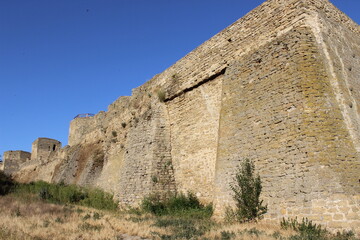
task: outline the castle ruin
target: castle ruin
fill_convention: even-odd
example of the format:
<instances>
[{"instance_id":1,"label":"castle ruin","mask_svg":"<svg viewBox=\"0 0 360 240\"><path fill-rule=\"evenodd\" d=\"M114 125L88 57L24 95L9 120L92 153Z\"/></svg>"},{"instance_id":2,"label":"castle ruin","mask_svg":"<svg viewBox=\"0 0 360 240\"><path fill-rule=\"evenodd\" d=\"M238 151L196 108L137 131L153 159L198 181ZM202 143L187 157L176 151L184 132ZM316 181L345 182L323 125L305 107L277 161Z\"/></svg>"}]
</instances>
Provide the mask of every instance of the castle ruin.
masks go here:
<instances>
[{"instance_id":1,"label":"castle ruin","mask_svg":"<svg viewBox=\"0 0 360 240\"><path fill-rule=\"evenodd\" d=\"M31 160L35 160L44 161L51 158L52 153L54 153L58 150L61 149L61 142L58 141L53 139L47 138L39 138L34 141L32 145Z\"/></svg>"},{"instance_id":2,"label":"castle ruin","mask_svg":"<svg viewBox=\"0 0 360 240\"><path fill-rule=\"evenodd\" d=\"M39 164L43 164L54 156L57 151L61 149L61 142L53 139L47 138L37 138L32 144L32 151L31 153L24 151L16 150L18 151L6 151L3 156L3 170L6 175L11 175L19 171L23 167L32 163Z\"/></svg>"},{"instance_id":3,"label":"castle ruin","mask_svg":"<svg viewBox=\"0 0 360 240\"><path fill-rule=\"evenodd\" d=\"M246 158L253 160L263 183L262 199L268 204L267 219L278 220L282 218L306 217L331 229L351 229L359 233L360 225L360 68L360 27L327 0L268 0L245 16L197 48L172 66L132 92L132 96L121 97L109 106L107 111L85 118L75 118L70 125L68 146L62 148L57 142L47 142L33 150L31 160L39 160L22 166L12 177L20 181L43 180L96 186L114 194L122 206L138 204L144 196L152 193L193 192L202 201L208 203L213 202L218 216L224 212L224 207L234 205L229 185L232 181L240 161Z\"/></svg>"},{"instance_id":4,"label":"castle ruin","mask_svg":"<svg viewBox=\"0 0 360 240\"><path fill-rule=\"evenodd\" d=\"M17 150L19 151L8 151L4 152L3 157L3 170L5 174L10 175L13 173L17 172L20 168L20 165L30 160L31 155L29 152L21 151Z\"/></svg>"}]
</instances>

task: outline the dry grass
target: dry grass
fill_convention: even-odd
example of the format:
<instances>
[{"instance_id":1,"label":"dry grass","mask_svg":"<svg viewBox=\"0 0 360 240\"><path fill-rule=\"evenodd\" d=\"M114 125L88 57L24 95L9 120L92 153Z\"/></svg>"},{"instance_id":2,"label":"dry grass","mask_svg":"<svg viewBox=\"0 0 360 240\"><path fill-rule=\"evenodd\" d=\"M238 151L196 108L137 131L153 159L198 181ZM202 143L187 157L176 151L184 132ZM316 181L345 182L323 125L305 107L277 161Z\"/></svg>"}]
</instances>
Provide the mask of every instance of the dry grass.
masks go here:
<instances>
[{"instance_id":1,"label":"dry grass","mask_svg":"<svg viewBox=\"0 0 360 240\"><path fill-rule=\"evenodd\" d=\"M140 224L126 220L127 216L123 214L119 215L104 211L95 210L83 207L65 206L46 203L32 200L28 201L20 200L13 196L8 195L6 196L0 196L0 239L56 239L60 240L79 239L119 239L122 234L134 235L146 238L151 238L151 221L144 221Z\"/></svg>"},{"instance_id":2,"label":"dry grass","mask_svg":"<svg viewBox=\"0 0 360 240\"><path fill-rule=\"evenodd\" d=\"M17 239L32 240L50 240L92 239L96 240L117 239L126 239L123 234L150 239L156 239L161 235L171 235L172 231L171 227L156 227L152 225L159 219L148 215L137 215L125 213L101 211L83 207L59 205L41 202L29 197L28 199L20 199L12 195L0 196L0 239L9 240ZM224 239L224 233L235 233L236 237L231 239L277 239L270 236L277 232L284 237L290 236L293 232L281 230L279 226L270 224L265 222L256 224L238 224L228 225L216 224L199 239ZM152 233L157 231L158 235ZM250 230L256 228L256 231Z\"/></svg>"},{"instance_id":3,"label":"dry grass","mask_svg":"<svg viewBox=\"0 0 360 240\"><path fill-rule=\"evenodd\" d=\"M205 238L212 239L221 239L223 232L234 233L235 235L234 239L241 239L248 240L253 239L260 240L277 239L276 236L278 234L283 237L287 238L295 234L295 232L291 230L285 230L281 229L279 225L269 222L261 222L257 223L252 223L236 224L222 225L220 228L211 230L204 235Z\"/></svg>"}]
</instances>

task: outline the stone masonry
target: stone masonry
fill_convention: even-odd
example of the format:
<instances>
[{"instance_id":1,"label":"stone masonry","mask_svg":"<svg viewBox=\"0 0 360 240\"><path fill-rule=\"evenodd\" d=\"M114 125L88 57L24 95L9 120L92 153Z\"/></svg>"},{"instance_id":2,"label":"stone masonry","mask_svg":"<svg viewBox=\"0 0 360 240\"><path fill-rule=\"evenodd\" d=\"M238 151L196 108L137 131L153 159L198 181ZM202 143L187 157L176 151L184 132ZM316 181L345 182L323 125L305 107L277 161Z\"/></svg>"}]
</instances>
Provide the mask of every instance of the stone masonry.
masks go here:
<instances>
[{"instance_id":1,"label":"stone masonry","mask_svg":"<svg viewBox=\"0 0 360 240\"><path fill-rule=\"evenodd\" d=\"M42 180L96 186L114 194L122 207L139 204L143 197L156 193L163 195L178 192L194 192L202 202L214 203L216 215L221 216L225 208L234 204L229 186L241 161L246 158L253 160L263 182L262 198L268 205L267 219L278 221L282 218L305 217L334 230L347 229L360 233L360 68L360 27L327 0L268 0L245 16L200 46L166 70L132 91L132 96L121 97L109 106L107 111L91 116L72 120L69 133L69 145L63 148L57 142L44 139L35 140L30 162L23 165L14 175L15 179L22 181Z\"/></svg>"},{"instance_id":2,"label":"stone masonry","mask_svg":"<svg viewBox=\"0 0 360 240\"><path fill-rule=\"evenodd\" d=\"M31 156L32 155L28 152L22 151L8 151L3 153L3 170L5 174L10 175L16 172L20 169L20 165L30 160Z\"/></svg>"},{"instance_id":3,"label":"stone masonry","mask_svg":"<svg viewBox=\"0 0 360 240\"><path fill-rule=\"evenodd\" d=\"M49 158L52 153L57 151L57 150L61 149L61 142L58 141L53 139L47 138L38 138L32 143L32 147L31 160L33 160L37 159L41 161L44 161Z\"/></svg>"}]
</instances>

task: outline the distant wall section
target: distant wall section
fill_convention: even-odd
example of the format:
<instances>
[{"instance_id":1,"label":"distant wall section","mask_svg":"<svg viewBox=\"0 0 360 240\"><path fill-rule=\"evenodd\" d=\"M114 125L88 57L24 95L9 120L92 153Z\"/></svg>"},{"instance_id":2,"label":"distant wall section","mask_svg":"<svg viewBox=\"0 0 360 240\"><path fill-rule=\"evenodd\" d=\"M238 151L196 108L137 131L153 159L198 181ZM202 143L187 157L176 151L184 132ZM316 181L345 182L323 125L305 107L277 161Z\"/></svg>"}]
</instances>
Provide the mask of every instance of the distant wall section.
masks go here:
<instances>
[{"instance_id":1,"label":"distant wall section","mask_svg":"<svg viewBox=\"0 0 360 240\"><path fill-rule=\"evenodd\" d=\"M18 171L21 164L22 164L30 160L31 158L31 153L23 151L6 151L8 152L4 152L3 156L4 172L6 175L10 175Z\"/></svg>"}]
</instances>

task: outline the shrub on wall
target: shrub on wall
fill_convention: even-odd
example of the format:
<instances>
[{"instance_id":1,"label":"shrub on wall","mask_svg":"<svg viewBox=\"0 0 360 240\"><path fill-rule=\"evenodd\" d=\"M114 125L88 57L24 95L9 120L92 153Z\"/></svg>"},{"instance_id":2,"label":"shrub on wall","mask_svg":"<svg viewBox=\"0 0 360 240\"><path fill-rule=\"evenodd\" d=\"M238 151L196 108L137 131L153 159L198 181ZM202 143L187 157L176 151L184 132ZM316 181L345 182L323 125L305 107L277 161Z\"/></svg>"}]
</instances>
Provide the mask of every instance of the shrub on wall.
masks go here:
<instances>
[{"instance_id":1,"label":"shrub on wall","mask_svg":"<svg viewBox=\"0 0 360 240\"><path fill-rule=\"evenodd\" d=\"M164 102L166 97L165 91L161 89L159 91L158 89L157 95L160 102Z\"/></svg>"}]
</instances>

